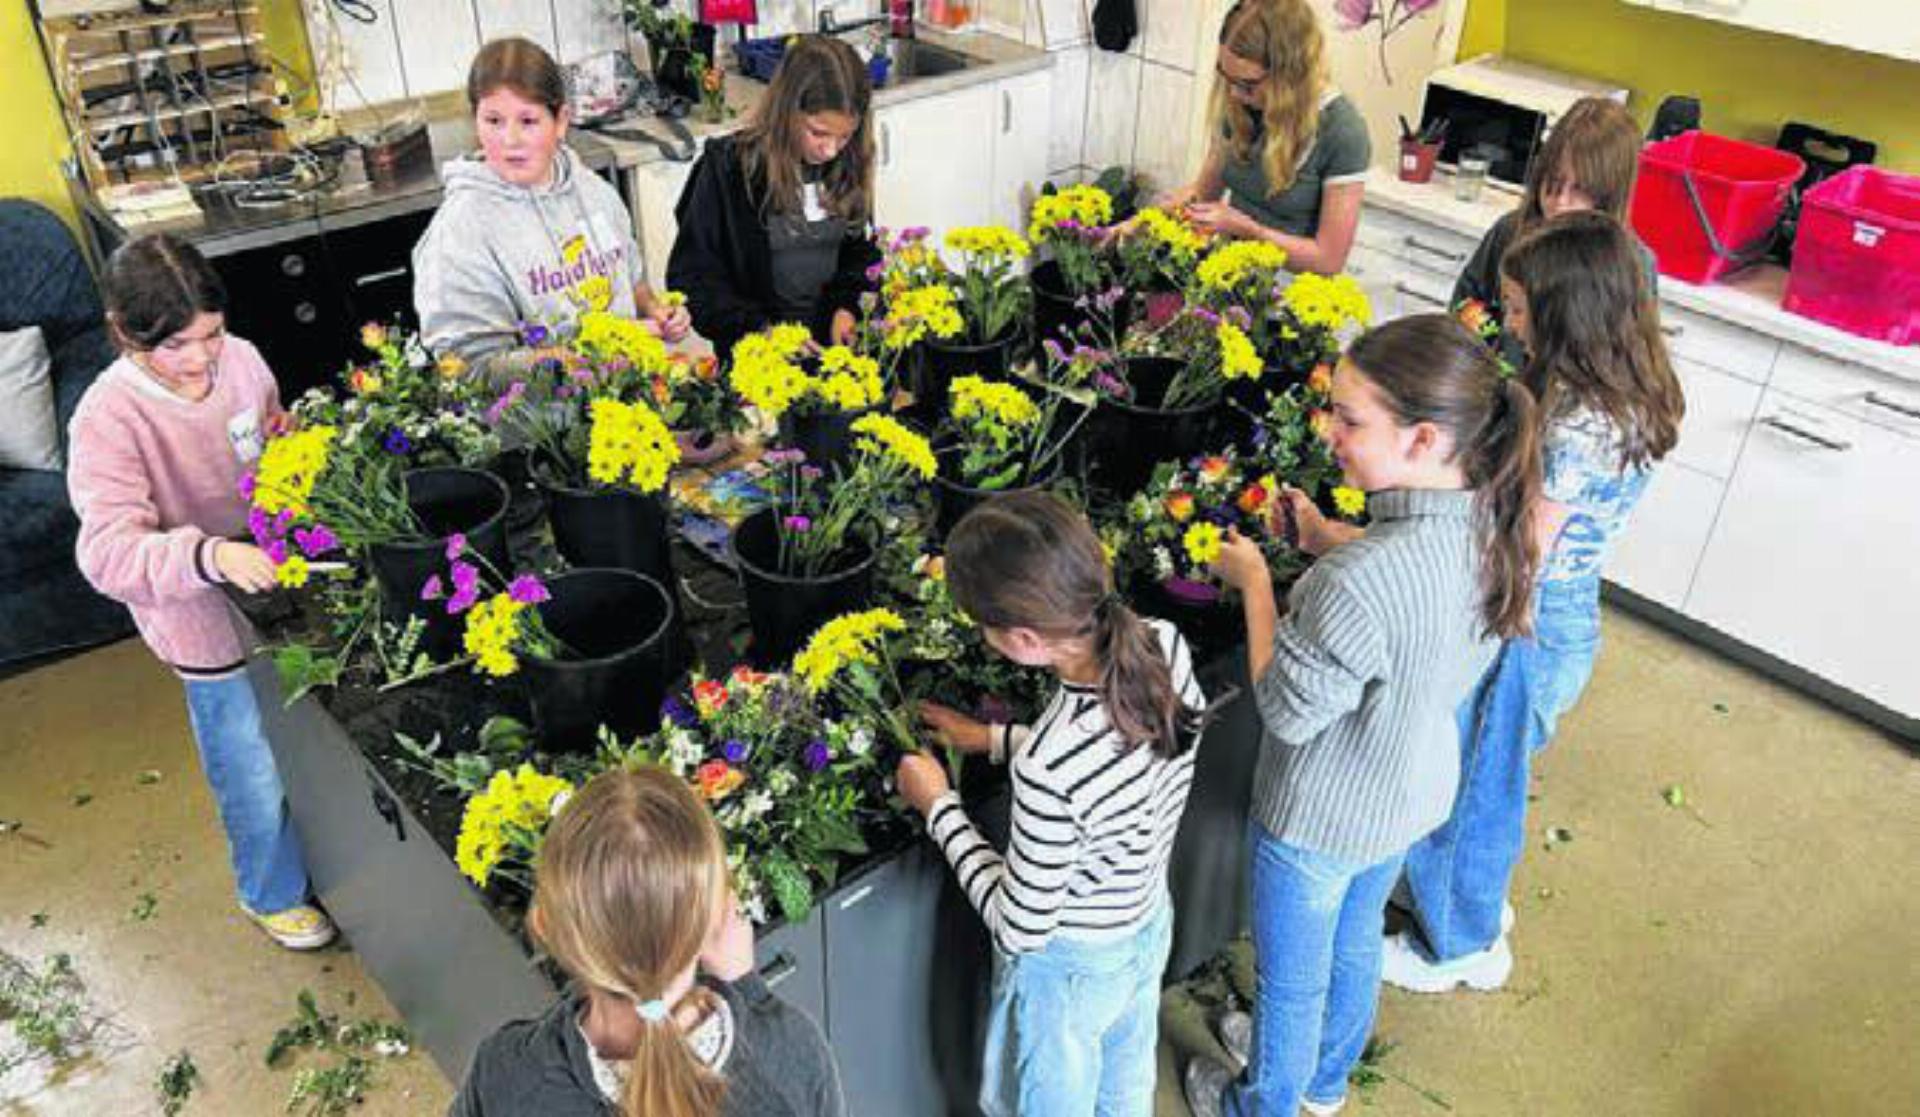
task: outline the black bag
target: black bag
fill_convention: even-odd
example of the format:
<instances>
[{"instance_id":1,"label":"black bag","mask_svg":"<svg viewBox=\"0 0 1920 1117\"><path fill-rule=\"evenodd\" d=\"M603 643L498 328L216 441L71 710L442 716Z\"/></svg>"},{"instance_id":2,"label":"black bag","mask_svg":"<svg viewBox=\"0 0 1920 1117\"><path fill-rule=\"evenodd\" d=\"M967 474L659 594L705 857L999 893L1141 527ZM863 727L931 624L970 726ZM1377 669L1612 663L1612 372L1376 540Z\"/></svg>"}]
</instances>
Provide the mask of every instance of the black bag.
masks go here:
<instances>
[{"instance_id":1,"label":"black bag","mask_svg":"<svg viewBox=\"0 0 1920 1117\"><path fill-rule=\"evenodd\" d=\"M1138 20L1134 0L1097 0L1091 17L1095 42L1104 50L1117 53L1126 51L1139 30Z\"/></svg>"}]
</instances>

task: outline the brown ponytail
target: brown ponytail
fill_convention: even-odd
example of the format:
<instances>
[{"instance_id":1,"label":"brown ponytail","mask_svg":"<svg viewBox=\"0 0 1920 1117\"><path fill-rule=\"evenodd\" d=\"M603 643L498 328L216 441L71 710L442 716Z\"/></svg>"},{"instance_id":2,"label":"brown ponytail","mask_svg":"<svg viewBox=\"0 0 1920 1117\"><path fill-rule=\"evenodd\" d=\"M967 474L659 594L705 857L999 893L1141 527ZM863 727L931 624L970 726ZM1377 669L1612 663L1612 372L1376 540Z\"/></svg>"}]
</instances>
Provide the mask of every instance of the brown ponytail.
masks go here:
<instances>
[{"instance_id":1,"label":"brown ponytail","mask_svg":"<svg viewBox=\"0 0 1920 1117\"><path fill-rule=\"evenodd\" d=\"M592 779L557 813L539 852L531 925L540 944L575 981L629 1000L636 1008L662 996L668 984L692 966L728 893L724 846L711 816L684 781L659 768L608 771ZM685 1041L682 1022L714 1010L714 994L697 984L659 1020L642 1019L641 1033L620 1105L621 1117L710 1117L720 1111L726 1084L697 1059Z\"/></svg>"},{"instance_id":2,"label":"brown ponytail","mask_svg":"<svg viewBox=\"0 0 1920 1117\"><path fill-rule=\"evenodd\" d=\"M1190 744L1199 714L1183 706L1169 664L1152 629L1112 591L1110 571L1101 545L1083 516L1055 496L1026 491L995 497L969 512L948 536L946 570L954 601L980 624L995 629L1025 627L1054 640L1088 639L1101 669L1099 691L1110 725L1127 750L1145 743L1165 758L1180 755Z\"/></svg>"},{"instance_id":3,"label":"brown ponytail","mask_svg":"<svg viewBox=\"0 0 1920 1117\"><path fill-rule=\"evenodd\" d=\"M1449 314L1426 314L1398 318L1359 337L1350 348L1346 359L1379 390L1382 401L1403 427L1426 421L1450 433L1469 486L1474 489L1481 544L1482 619L1486 634L1507 639L1530 632L1532 587L1540 556L1533 522L1542 491L1539 417L1531 392L1515 378L1503 376L1490 350Z\"/></svg>"}]
</instances>

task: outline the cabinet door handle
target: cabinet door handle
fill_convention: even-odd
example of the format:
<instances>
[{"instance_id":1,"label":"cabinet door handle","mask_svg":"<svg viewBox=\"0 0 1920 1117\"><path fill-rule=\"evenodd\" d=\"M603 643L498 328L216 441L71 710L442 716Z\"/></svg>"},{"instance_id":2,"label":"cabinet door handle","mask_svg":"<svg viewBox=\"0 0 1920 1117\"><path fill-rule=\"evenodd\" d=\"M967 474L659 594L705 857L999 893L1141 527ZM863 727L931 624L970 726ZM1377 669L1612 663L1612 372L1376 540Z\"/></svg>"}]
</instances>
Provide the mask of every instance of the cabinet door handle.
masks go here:
<instances>
[{"instance_id":1,"label":"cabinet door handle","mask_svg":"<svg viewBox=\"0 0 1920 1117\"><path fill-rule=\"evenodd\" d=\"M1412 299L1432 306L1444 311L1448 308L1445 300L1408 286L1402 282L1396 282L1393 288L1395 292Z\"/></svg>"},{"instance_id":2,"label":"cabinet door handle","mask_svg":"<svg viewBox=\"0 0 1920 1117\"><path fill-rule=\"evenodd\" d=\"M890 129L887 123L881 122L880 129L881 165L890 166Z\"/></svg>"},{"instance_id":3,"label":"cabinet door handle","mask_svg":"<svg viewBox=\"0 0 1920 1117\"><path fill-rule=\"evenodd\" d=\"M789 952L781 951L759 969L760 976L769 988L776 986L796 973L798 968L797 963Z\"/></svg>"},{"instance_id":4,"label":"cabinet door handle","mask_svg":"<svg viewBox=\"0 0 1920 1117\"><path fill-rule=\"evenodd\" d=\"M1403 243L1410 249L1427 253L1435 256L1454 264L1460 264L1466 262L1467 254L1460 252L1454 252L1438 246L1429 244L1413 236L1406 236Z\"/></svg>"},{"instance_id":5,"label":"cabinet door handle","mask_svg":"<svg viewBox=\"0 0 1920 1117\"><path fill-rule=\"evenodd\" d=\"M366 274L354 278L354 285L363 288L378 283L404 277L408 274L408 265L403 265L378 272Z\"/></svg>"},{"instance_id":6,"label":"cabinet door handle","mask_svg":"<svg viewBox=\"0 0 1920 1117\"><path fill-rule=\"evenodd\" d=\"M1010 91L1002 90L1002 99L1003 116L1002 125L1002 134L1008 134L1011 130L1012 104Z\"/></svg>"},{"instance_id":7,"label":"cabinet door handle","mask_svg":"<svg viewBox=\"0 0 1920 1117\"><path fill-rule=\"evenodd\" d=\"M1803 441L1827 450L1843 452L1852 449L1852 444L1846 441L1827 437L1790 422L1777 415L1772 415L1760 420L1763 424Z\"/></svg>"},{"instance_id":8,"label":"cabinet door handle","mask_svg":"<svg viewBox=\"0 0 1920 1117\"><path fill-rule=\"evenodd\" d=\"M1867 391L1865 401L1870 405L1884 409L1909 418L1920 419L1920 408L1910 404L1889 399L1877 391Z\"/></svg>"}]
</instances>

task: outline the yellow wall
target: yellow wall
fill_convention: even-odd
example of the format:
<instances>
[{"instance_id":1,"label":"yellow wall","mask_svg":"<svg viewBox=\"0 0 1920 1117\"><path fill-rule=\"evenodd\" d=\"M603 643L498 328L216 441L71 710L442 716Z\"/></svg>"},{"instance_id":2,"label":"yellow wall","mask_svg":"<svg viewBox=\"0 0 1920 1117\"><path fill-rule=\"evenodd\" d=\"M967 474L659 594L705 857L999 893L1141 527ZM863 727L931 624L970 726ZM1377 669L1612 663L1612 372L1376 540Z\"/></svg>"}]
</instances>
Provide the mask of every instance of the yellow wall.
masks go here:
<instances>
[{"instance_id":1,"label":"yellow wall","mask_svg":"<svg viewBox=\"0 0 1920 1117\"><path fill-rule=\"evenodd\" d=\"M1749 30L1695 17L1658 12L1612 0L1471 0L1462 51L1498 49L1513 57L1622 84L1633 90L1632 107L1645 123L1666 94L1686 92L1702 99L1704 127L1720 134L1771 144L1784 121L1796 119L1879 143L1878 164L1913 174L1920 170L1920 64Z\"/></svg>"},{"instance_id":2,"label":"yellow wall","mask_svg":"<svg viewBox=\"0 0 1920 1117\"><path fill-rule=\"evenodd\" d=\"M0 0L0 105L7 106L7 122L0 148L0 196L24 196L47 204L73 224L75 219L59 163L69 152L64 125L42 55L38 35L24 0ZM312 70L298 0L262 0L269 46L273 54L304 75Z\"/></svg>"}]
</instances>

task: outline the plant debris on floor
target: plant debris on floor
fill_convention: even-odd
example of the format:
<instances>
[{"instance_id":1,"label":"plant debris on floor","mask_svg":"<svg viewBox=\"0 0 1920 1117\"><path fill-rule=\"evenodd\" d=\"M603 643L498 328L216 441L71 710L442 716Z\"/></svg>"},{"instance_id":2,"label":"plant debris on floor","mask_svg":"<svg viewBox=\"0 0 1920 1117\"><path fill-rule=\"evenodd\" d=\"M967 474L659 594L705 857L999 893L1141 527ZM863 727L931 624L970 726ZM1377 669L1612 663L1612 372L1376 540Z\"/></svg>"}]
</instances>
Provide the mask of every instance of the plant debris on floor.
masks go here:
<instances>
[{"instance_id":1,"label":"plant debris on floor","mask_svg":"<svg viewBox=\"0 0 1920 1117\"><path fill-rule=\"evenodd\" d=\"M182 1111L199 1081L199 1072L189 1052L183 1050L164 1063L156 1082L157 1099L164 1117L176 1117Z\"/></svg>"},{"instance_id":2,"label":"plant debris on floor","mask_svg":"<svg viewBox=\"0 0 1920 1117\"><path fill-rule=\"evenodd\" d=\"M7 1034L0 1036L0 1077L24 1065L43 1060L57 1066L86 1054L108 1023L95 1009L84 983L67 953L56 953L37 964L0 949L0 1024L6 1025Z\"/></svg>"},{"instance_id":3,"label":"plant debris on floor","mask_svg":"<svg viewBox=\"0 0 1920 1117\"><path fill-rule=\"evenodd\" d=\"M312 990L302 989L296 997L296 1016L274 1033L264 1057L267 1066L277 1068L287 1065L297 1052L308 1051L327 1057L326 1065L303 1067L297 1072L288 1098L287 1111L305 1117L336 1117L362 1102L376 1083L376 1060L406 1056L411 1049L409 1034L399 1024L370 1018L343 1024L338 1013L322 1013Z\"/></svg>"}]
</instances>

